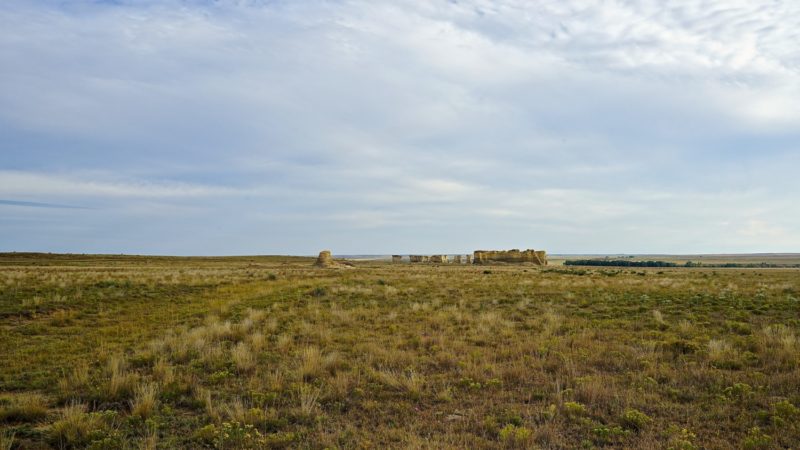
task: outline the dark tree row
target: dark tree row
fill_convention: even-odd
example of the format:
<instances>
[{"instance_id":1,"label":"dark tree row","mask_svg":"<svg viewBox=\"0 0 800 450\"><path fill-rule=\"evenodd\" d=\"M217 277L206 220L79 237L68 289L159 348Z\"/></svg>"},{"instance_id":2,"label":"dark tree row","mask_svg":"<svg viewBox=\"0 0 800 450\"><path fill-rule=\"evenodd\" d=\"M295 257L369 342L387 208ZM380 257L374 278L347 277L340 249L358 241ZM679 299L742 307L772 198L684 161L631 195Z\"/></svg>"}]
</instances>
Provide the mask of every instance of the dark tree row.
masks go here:
<instances>
[{"instance_id":1,"label":"dark tree row","mask_svg":"<svg viewBox=\"0 0 800 450\"><path fill-rule=\"evenodd\" d=\"M679 266L675 263L660 261L640 261L618 260L600 260L595 259L591 260L568 260L564 262L564 265L584 266L604 266L627 267L675 267Z\"/></svg>"}]
</instances>

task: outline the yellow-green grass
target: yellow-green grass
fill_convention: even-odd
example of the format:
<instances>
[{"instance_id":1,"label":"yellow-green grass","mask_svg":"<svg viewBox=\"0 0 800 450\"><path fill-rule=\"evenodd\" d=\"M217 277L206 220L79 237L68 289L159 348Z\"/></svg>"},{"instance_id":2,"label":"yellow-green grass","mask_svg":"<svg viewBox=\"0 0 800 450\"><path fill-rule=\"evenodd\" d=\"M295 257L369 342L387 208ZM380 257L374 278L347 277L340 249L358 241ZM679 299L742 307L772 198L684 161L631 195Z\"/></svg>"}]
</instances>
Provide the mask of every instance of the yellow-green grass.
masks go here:
<instances>
[{"instance_id":1,"label":"yellow-green grass","mask_svg":"<svg viewBox=\"0 0 800 450\"><path fill-rule=\"evenodd\" d=\"M309 259L265 257L231 258L176 258L4 255L0 268L0 445L12 448L277 448L498 448L796 448L800 442L800 270L631 269L512 266L398 265L366 261L351 269L316 269Z\"/></svg>"}]
</instances>

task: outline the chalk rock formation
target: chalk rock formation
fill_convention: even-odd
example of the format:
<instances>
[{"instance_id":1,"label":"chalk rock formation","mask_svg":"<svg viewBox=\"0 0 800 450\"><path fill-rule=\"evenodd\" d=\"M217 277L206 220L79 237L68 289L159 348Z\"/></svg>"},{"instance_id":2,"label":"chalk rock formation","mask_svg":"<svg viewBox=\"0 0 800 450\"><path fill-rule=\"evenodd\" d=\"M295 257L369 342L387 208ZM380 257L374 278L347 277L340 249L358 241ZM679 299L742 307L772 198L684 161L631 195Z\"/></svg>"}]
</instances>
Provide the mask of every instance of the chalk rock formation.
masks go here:
<instances>
[{"instance_id":1,"label":"chalk rock formation","mask_svg":"<svg viewBox=\"0 0 800 450\"><path fill-rule=\"evenodd\" d=\"M472 260L471 255L465 255L465 263L467 264L471 264L472 262Z\"/></svg>"},{"instance_id":2,"label":"chalk rock formation","mask_svg":"<svg viewBox=\"0 0 800 450\"><path fill-rule=\"evenodd\" d=\"M454 255L453 259L453 263L456 264L461 264L462 262L462 256L460 255Z\"/></svg>"},{"instance_id":3,"label":"chalk rock formation","mask_svg":"<svg viewBox=\"0 0 800 450\"><path fill-rule=\"evenodd\" d=\"M354 263L347 261L341 261L334 260L329 250L324 250L320 252L318 257L313 266L327 268L354 268Z\"/></svg>"},{"instance_id":4,"label":"chalk rock formation","mask_svg":"<svg viewBox=\"0 0 800 450\"><path fill-rule=\"evenodd\" d=\"M506 251L482 250L474 250L474 264L501 263L531 263L537 265L547 265L547 257L545 251L537 251L530 249L523 251L516 249Z\"/></svg>"},{"instance_id":5,"label":"chalk rock formation","mask_svg":"<svg viewBox=\"0 0 800 450\"><path fill-rule=\"evenodd\" d=\"M314 265L318 267L332 267L337 263L333 259L330 250L324 250L320 252L318 257Z\"/></svg>"},{"instance_id":6,"label":"chalk rock formation","mask_svg":"<svg viewBox=\"0 0 800 450\"><path fill-rule=\"evenodd\" d=\"M432 255L430 258L430 262L435 263L448 263L448 256L446 255Z\"/></svg>"},{"instance_id":7,"label":"chalk rock formation","mask_svg":"<svg viewBox=\"0 0 800 450\"><path fill-rule=\"evenodd\" d=\"M411 255L410 254L409 259L411 263L425 263L432 262L432 257L425 255Z\"/></svg>"},{"instance_id":8,"label":"chalk rock formation","mask_svg":"<svg viewBox=\"0 0 800 450\"><path fill-rule=\"evenodd\" d=\"M402 255L392 255L392 263L401 263L402 261Z\"/></svg>"}]
</instances>

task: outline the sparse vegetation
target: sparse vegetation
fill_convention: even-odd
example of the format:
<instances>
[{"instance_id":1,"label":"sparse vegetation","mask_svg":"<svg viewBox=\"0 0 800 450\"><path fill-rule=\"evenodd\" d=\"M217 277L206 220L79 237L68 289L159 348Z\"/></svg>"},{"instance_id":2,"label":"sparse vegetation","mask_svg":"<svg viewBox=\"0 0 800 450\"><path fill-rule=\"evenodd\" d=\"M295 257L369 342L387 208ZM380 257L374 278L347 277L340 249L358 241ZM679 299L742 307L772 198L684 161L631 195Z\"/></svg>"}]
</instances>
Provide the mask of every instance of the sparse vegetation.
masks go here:
<instances>
[{"instance_id":1,"label":"sparse vegetation","mask_svg":"<svg viewBox=\"0 0 800 450\"><path fill-rule=\"evenodd\" d=\"M713 270L692 267L621 270L512 266L423 266L357 263L354 270L312 268L313 259L271 258L172 258L29 256L0 257L0 448L351 448L355 447L516 448L795 448L800 440L800 302L800 278L796 269Z\"/></svg>"}]
</instances>

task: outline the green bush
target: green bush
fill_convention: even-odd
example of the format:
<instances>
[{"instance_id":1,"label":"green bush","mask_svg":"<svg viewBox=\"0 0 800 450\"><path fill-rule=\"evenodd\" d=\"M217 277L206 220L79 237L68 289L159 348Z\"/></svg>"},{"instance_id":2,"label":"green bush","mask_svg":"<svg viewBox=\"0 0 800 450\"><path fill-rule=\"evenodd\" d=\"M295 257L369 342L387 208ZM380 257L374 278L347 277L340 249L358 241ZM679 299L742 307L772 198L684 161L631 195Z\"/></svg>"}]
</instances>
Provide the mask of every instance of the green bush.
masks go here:
<instances>
[{"instance_id":1,"label":"green bush","mask_svg":"<svg viewBox=\"0 0 800 450\"><path fill-rule=\"evenodd\" d=\"M743 440L742 445L743 450L754 450L767 449L771 447L772 440L770 436L765 434L761 431L759 427L754 427L749 430L748 436Z\"/></svg>"},{"instance_id":2,"label":"green bush","mask_svg":"<svg viewBox=\"0 0 800 450\"><path fill-rule=\"evenodd\" d=\"M771 419L773 424L777 427L783 427L788 423L796 423L799 418L800 420L800 410L787 400L783 400L772 405L772 415Z\"/></svg>"},{"instance_id":3,"label":"green bush","mask_svg":"<svg viewBox=\"0 0 800 450\"><path fill-rule=\"evenodd\" d=\"M783 419L788 420L793 420L800 417L800 409L799 409L787 400L784 400L773 404L773 410L775 411L775 415Z\"/></svg>"},{"instance_id":4,"label":"green bush","mask_svg":"<svg viewBox=\"0 0 800 450\"><path fill-rule=\"evenodd\" d=\"M752 396L752 387L747 384L743 383L736 383L729 387L724 390L724 395L729 399L739 401L743 401L747 399Z\"/></svg>"},{"instance_id":5,"label":"green bush","mask_svg":"<svg viewBox=\"0 0 800 450\"><path fill-rule=\"evenodd\" d=\"M607 445L619 442L632 433L628 430L624 430L621 426L608 427L610 426L599 426L592 429L592 434L593 434L595 443L602 445Z\"/></svg>"},{"instance_id":6,"label":"green bush","mask_svg":"<svg viewBox=\"0 0 800 450\"><path fill-rule=\"evenodd\" d=\"M502 443L517 445L527 442L530 438L532 434L531 430L523 426L516 426L512 424L508 424L499 431L499 438Z\"/></svg>"},{"instance_id":7,"label":"green bush","mask_svg":"<svg viewBox=\"0 0 800 450\"><path fill-rule=\"evenodd\" d=\"M576 402L569 401L564 403L563 410L566 416L571 418L575 418L585 416L587 413L586 407L583 404Z\"/></svg>"},{"instance_id":8,"label":"green bush","mask_svg":"<svg viewBox=\"0 0 800 450\"><path fill-rule=\"evenodd\" d=\"M698 446L695 445L693 441L696 439L696 435L687 429L683 427L680 431L676 432L670 441L669 445L668 450L698 450Z\"/></svg>"},{"instance_id":9,"label":"green bush","mask_svg":"<svg viewBox=\"0 0 800 450\"><path fill-rule=\"evenodd\" d=\"M621 418L621 422L624 427L637 431L641 430L650 423L652 422L652 418L651 418L644 413L635 409L628 409L622 414Z\"/></svg>"}]
</instances>

